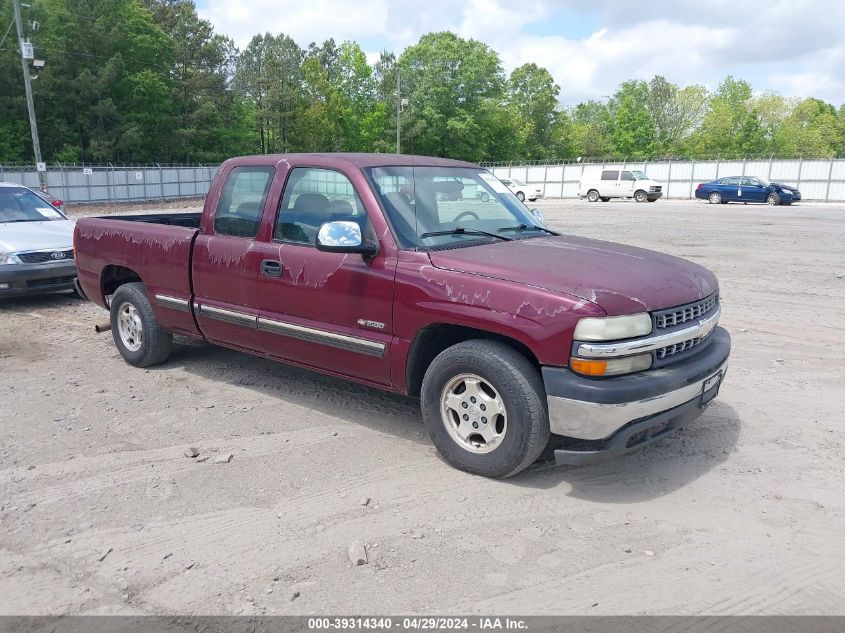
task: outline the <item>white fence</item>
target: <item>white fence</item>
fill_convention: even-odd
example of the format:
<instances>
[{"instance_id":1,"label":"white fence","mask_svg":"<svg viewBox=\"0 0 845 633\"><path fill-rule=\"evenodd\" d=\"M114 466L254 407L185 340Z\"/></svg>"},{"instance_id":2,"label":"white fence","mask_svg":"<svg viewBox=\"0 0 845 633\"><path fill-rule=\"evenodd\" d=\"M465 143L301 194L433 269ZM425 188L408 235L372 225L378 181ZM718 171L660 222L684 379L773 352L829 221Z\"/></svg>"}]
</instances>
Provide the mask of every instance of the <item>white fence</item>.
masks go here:
<instances>
[{"instance_id":1,"label":"white fence","mask_svg":"<svg viewBox=\"0 0 845 633\"><path fill-rule=\"evenodd\" d=\"M763 160L665 161L586 163L522 165L487 165L500 178L513 178L542 188L546 198L576 198L579 181L585 169L630 169L643 171L649 178L665 183L664 197L672 199L691 199L698 184L722 177L746 175L760 177L799 188L803 200L834 201L845 201L845 159L806 159L784 160Z\"/></svg>"},{"instance_id":2,"label":"white fence","mask_svg":"<svg viewBox=\"0 0 845 633\"><path fill-rule=\"evenodd\" d=\"M77 166L49 165L45 175L49 193L69 203L100 202L119 202L196 197L205 195L216 172L217 166L91 166ZM12 182L37 189L40 185L38 172L30 166L4 166L0 163L0 181Z\"/></svg>"}]
</instances>

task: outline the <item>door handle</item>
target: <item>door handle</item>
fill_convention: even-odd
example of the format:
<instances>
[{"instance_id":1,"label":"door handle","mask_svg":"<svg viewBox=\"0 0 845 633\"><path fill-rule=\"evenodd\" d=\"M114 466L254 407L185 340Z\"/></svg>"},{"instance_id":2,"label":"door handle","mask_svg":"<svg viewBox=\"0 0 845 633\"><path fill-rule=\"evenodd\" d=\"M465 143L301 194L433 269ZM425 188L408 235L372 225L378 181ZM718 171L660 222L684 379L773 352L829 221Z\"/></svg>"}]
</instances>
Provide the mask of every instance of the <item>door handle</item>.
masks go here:
<instances>
[{"instance_id":1,"label":"door handle","mask_svg":"<svg viewBox=\"0 0 845 633\"><path fill-rule=\"evenodd\" d=\"M275 277L281 277L283 272L283 266L280 261L270 260L261 260L261 273L266 276Z\"/></svg>"}]
</instances>

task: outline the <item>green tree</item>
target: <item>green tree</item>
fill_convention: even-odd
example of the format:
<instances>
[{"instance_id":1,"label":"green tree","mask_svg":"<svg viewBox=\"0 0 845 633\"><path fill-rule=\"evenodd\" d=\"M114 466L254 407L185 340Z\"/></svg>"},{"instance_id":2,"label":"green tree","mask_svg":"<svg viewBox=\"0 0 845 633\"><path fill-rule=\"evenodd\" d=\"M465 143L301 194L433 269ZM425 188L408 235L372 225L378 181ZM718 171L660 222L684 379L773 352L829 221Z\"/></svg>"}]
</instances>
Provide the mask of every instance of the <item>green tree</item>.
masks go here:
<instances>
[{"instance_id":1,"label":"green tree","mask_svg":"<svg viewBox=\"0 0 845 633\"><path fill-rule=\"evenodd\" d=\"M507 102L530 127L526 158L537 159L549 156L552 129L556 119L560 89L549 72L533 63L529 63L516 68L510 75L507 86Z\"/></svg>"},{"instance_id":2,"label":"green tree","mask_svg":"<svg viewBox=\"0 0 845 633\"><path fill-rule=\"evenodd\" d=\"M644 158L653 156L657 147L657 132L654 121L648 109L648 85L643 81L628 81L620 85L608 104L611 117L610 130L610 138L614 154L618 157Z\"/></svg>"},{"instance_id":3,"label":"green tree","mask_svg":"<svg viewBox=\"0 0 845 633\"><path fill-rule=\"evenodd\" d=\"M409 148L417 153L473 159L479 159L485 155L482 136L476 132L484 127L483 114L489 111L488 100L500 99L503 93L504 77L498 54L480 41L463 39L450 32L424 34L418 43L406 49L399 59L403 86L407 86L410 104L403 127L403 135Z\"/></svg>"}]
</instances>

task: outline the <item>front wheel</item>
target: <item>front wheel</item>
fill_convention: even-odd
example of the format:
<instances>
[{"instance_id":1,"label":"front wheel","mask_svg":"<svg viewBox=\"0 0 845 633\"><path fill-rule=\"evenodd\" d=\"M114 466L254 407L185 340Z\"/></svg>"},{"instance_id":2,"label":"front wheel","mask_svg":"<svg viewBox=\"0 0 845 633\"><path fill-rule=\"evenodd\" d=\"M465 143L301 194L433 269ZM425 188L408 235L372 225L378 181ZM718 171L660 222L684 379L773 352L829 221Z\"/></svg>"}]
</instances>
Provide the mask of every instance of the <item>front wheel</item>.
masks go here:
<instances>
[{"instance_id":1,"label":"front wheel","mask_svg":"<svg viewBox=\"0 0 845 633\"><path fill-rule=\"evenodd\" d=\"M772 193L768 195L767 199L767 203L771 206L776 206L780 204L781 200L779 196L775 193Z\"/></svg>"},{"instance_id":2,"label":"front wheel","mask_svg":"<svg viewBox=\"0 0 845 633\"><path fill-rule=\"evenodd\" d=\"M519 191L515 194L517 196L516 197L520 202L524 202L525 200L525 195L523 192Z\"/></svg>"},{"instance_id":3,"label":"front wheel","mask_svg":"<svg viewBox=\"0 0 845 633\"><path fill-rule=\"evenodd\" d=\"M172 335L161 327L156 320L142 283L135 282L121 285L112 297L110 312L111 330L116 347L126 362L136 367L145 367L161 363L169 357L172 347Z\"/></svg>"},{"instance_id":4,"label":"front wheel","mask_svg":"<svg viewBox=\"0 0 845 633\"><path fill-rule=\"evenodd\" d=\"M527 359L512 348L500 342L487 340L470 340L452 346L438 355L426 371L421 390L422 417L433 443L445 460L458 469L487 477L502 478L514 475L534 462L547 445L550 433L544 386L536 369Z\"/></svg>"},{"instance_id":5,"label":"front wheel","mask_svg":"<svg viewBox=\"0 0 845 633\"><path fill-rule=\"evenodd\" d=\"M590 202L597 202L600 198L599 194L597 190L590 190L587 194L587 200Z\"/></svg>"},{"instance_id":6,"label":"front wheel","mask_svg":"<svg viewBox=\"0 0 845 633\"><path fill-rule=\"evenodd\" d=\"M640 190L636 192L635 191L634 197L635 201L639 203L643 203L647 201L647 195L645 191Z\"/></svg>"}]
</instances>

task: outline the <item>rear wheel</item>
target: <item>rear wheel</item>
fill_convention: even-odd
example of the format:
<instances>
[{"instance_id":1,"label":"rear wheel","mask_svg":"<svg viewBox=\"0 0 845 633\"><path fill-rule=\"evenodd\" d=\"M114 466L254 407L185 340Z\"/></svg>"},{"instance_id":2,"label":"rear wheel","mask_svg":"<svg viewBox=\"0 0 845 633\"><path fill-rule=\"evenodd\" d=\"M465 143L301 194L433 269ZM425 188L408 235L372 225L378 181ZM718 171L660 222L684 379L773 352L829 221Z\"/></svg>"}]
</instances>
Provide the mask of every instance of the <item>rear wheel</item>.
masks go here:
<instances>
[{"instance_id":1,"label":"rear wheel","mask_svg":"<svg viewBox=\"0 0 845 633\"><path fill-rule=\"evenodd\" d=\"M587 200L591 202L597 202L600 198L598 191L593 189L587 192Z\"/></svg>"},{"instance_id":2,"label":"rear wheel","mask_svg":"<svg viewBox=\"0 0 845 633\"><path fill-rule=\"evenodd\" d=\"M544 387L538 372L526 358L504 343L486 340L471 340L454 345L437 356L428 368L423 381L421 395L422 416L433 443L446 461L456 468L482 476L502 478L514 475L533 463L547 445L550 434Z\"/></svg>"},{"instance_id":3,"label":"rear wheel","mask_svg":"<svg viewBox=\"0 0 845 633\"><path fill-rule=\"evenodd\" d=\"M708 199L711 204L718 204L722 202L721 194L718 192L714 191L709 194Z\"/></svg>"},{"instance_id":4,"label":"rear wheel","mask_svg":"<svg viewBox=\"0 0 845 633\"><path fill-rule=\"evenodd\" d=\"M116 347L126 362L136 367L145 367L161 363L169 357L172 347L172 336L157 323L142 283L135 282L120 286L112 297L110 313L111 330Z\"/></svg>"},{"instance_id":5,"label":"rear wheel","mask_svg":"<svg viewBox=\"0 0 845 633\"><path fill-rule=\"evenodd\" d=\"M767 199L767 203L771 206L776 206L780 204L781 200L779 196L775 193L772 193L768 195Z\"/></svg>"}]
</instances>

